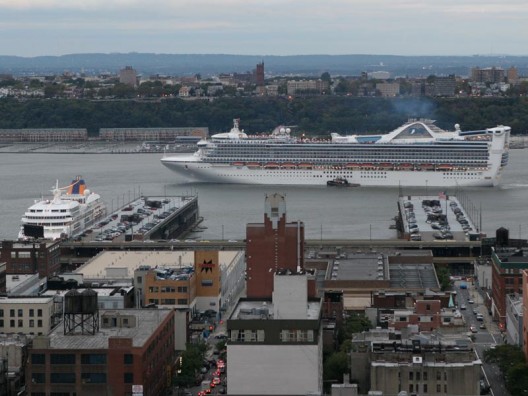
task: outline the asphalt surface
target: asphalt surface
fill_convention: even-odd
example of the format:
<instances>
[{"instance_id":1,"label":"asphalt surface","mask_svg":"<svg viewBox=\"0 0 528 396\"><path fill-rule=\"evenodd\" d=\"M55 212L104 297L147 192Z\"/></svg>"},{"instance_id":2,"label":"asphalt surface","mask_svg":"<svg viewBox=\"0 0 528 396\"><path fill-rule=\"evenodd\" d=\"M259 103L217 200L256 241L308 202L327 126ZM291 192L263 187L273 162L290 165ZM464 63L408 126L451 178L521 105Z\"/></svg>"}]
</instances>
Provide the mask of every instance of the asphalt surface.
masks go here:
<instances>
[{"instance_id":1,"label":"asphalt surface","mask_svg":"<svg viewBox=\"0 0 528 396\"><path fill-rule=\"evenodd\" d=\"M503 376L497 365L484 362L484 351L495 345L499 345L503 343L502 335L497 324L493 322L492 318L483 302L484 301L477 288L469 282L463 281L454 282L457 293L457 301L459 308L463 303L467 309L459 311L463 314L466 321L467 328L469 333L470 326L476 326L477 332L472 334L474 337L474 347L478 356L482 361L482 377L486 383L490 386L490 390L489 394L493 396L512 396L506 389ZM475 311L483 315L483 322L477 320ZM461 282L467 284L467 289L460 289ZM481 322L485 324L486 328L481 330L480 327ZM473 300L472 305L467 301Z\"/></svg>"}]
</instances>

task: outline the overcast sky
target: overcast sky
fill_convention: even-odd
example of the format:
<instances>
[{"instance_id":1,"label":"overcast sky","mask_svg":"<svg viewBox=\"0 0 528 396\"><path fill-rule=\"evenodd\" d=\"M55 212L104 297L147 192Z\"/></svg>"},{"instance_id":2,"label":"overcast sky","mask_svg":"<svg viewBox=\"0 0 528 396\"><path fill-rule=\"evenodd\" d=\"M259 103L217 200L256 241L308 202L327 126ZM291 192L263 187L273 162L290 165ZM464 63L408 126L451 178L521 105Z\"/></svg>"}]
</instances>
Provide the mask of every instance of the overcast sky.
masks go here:
<instances>
[{"instance_id":1,"label":"overcast sky","mask_svg":"<svg viewBox=\"0 0 528 396\"><path fill-rule=\"evenodd\" d=\"M459 55L492 54L528 55L528 0L247 0L0 0L0 55L38 56L78 53L143 52L159 53L273 55L327 54Z\"/></svg>"}]
</instances>

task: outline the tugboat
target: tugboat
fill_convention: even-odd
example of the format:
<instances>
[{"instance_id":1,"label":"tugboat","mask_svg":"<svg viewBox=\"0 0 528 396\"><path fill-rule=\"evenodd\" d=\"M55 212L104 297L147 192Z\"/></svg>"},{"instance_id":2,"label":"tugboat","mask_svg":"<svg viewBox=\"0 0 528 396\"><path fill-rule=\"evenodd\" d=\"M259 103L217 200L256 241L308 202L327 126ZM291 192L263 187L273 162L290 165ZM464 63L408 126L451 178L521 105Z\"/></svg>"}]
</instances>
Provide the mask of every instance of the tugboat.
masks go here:
<instances>
[{"instance_id":1,"label":"tugboat","mask_svg":"<svg viewBox=\"0 0 528 396\"><path fill-rule=\"evenodd\" d=\"M347 179L339 177L332 180L328 180L327 182L327 186L349 187L357 187L360 185L356 183L349 183Z\"/></svg>"}]
</instances>

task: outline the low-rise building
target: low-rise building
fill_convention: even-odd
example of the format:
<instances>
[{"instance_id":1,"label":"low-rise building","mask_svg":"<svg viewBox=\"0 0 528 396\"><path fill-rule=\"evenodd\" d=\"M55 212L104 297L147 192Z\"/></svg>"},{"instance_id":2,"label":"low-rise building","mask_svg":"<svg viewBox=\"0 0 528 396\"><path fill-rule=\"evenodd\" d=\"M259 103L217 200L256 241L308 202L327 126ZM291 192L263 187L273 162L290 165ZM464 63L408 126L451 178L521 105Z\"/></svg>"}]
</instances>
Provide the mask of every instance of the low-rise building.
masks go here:
<instances>
[{"instance_id":1,"label":"low-rise building","mask_svg":"<svg viewBox=\"0 0 528 396\"><path fill-rule=\"evenodd\" d=\"M470 340L466 338L442 338L437 335L416 334L406 338L404 334L397 332L376 330L358 335L353 341L351 356L351 378L358 381L360 394L377 391L385 395L395 395L404 391L409 394L458 395L480 395L479 383L482 363L471 346Z\"/></svg>"},{"instance_id":2,"label":"low-rise building","mask_svg":"<svg viewBox=\"0 0 528 396\"><path fill-rule=\"evenodd\" d=\"M55 393L85 395L132 395L133 391L148 396L165 395L171 384L175 357L174 340L174 314L173 310L157 309L155 310L119 310L101 311L99 319L101 329L93 334L74 333L65 335L66 329L59 325L49 336L36 337L30 349L26 371L27 394L31 395Z\"/></svg>"},{"instance_id":3,"label":"low-rise building","mask_svg":"<svg viewBox=\"0 0 528 396\"><path fill-rule=\"evenodd\" d=\"M7 266L6 271L7 274L33 274L38 273L41 278L46 277L50 277L56 274L60 271L60 245L59 241L32 242L24 242L2 241L0 252L0 262L6 262Z\"/></svg>"},{"instance_id":4,"label":"low-rise building","mask_svg":"<svg viewBox=\"0 0 528 396\"><path fill-rule=\"evenodd\" d=\"M30 335L47 335L57 324L60 320L61 313L61 307L56 304L53 297L32 297L12 298L4 297L0 299L0 332L7 333L18 333Z\"/></svg>"},{"instance_id":5,"label":"low-rise building","mask_svg":"<svg viewBox=\"0 0 528 396\"><path fill-rule=\"evenodd\" d=\"M523 348L524 341L523 338L523 328L524 324L523 322L524 310L522 296L516 293L514 294L510 294L506 296L506 338L509 343Z\"/></svg>"}]
</instances>

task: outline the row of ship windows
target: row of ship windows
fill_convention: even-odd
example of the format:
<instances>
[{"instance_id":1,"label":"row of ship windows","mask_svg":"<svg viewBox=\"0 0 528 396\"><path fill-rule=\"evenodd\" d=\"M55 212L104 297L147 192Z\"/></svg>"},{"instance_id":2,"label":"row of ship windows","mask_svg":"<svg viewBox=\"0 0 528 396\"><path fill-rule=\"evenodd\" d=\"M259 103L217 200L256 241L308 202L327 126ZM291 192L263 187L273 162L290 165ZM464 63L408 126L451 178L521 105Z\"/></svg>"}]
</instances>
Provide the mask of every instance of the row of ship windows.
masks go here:
<instances>
[{"instance_id":1,"label":"row of ship windows","mask_svg":"<svg viewBox=\"0 0 528 396\"><path fill-rule=\"evenodd\" d=\"M30 209L29 211L32 213L53 212L51 213L65 213L69 210L65 209L53 209L50 211L51 210L35 209Z\"/></svg>"},{"instance_id":2,"label":"row of ship windows","mask_svg":"<svg viewBox=\"0 0 528 396\"><path fill-rule=\"evenodd\" d=\"M71 216L69 215L67 216L27 216L25 217L29 220L38 220L36 221L45 220L66 219L71 218Z\"/></svg>"}]
</instances>

